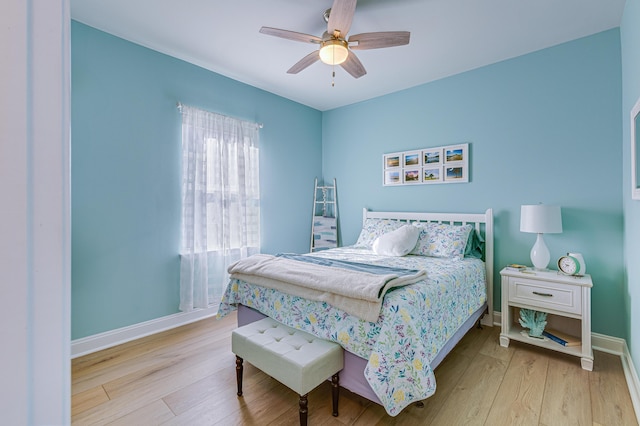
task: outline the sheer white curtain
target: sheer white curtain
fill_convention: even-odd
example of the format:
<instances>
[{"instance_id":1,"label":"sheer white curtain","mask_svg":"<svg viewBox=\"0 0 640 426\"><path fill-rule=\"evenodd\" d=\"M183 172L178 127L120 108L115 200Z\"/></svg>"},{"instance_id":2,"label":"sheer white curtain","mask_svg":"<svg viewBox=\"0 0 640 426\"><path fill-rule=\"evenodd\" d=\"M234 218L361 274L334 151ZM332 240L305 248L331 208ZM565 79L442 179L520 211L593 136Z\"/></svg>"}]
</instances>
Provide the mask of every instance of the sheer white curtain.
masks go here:
<instances>
[{"instance_id":1,"label":"sheer white curtain","mask_svg":"<svg viewBox=\"0 0 640 426\"><path fill-rule=\"evenodd\" d=\"M228 281L227 266L233 262L259 252L260 242L260 219L258 125L187 106L181 104L182 120L182 227L180 289L180 310L185 311L206 307L219 301Z\"/></svg>"}]
</instances>

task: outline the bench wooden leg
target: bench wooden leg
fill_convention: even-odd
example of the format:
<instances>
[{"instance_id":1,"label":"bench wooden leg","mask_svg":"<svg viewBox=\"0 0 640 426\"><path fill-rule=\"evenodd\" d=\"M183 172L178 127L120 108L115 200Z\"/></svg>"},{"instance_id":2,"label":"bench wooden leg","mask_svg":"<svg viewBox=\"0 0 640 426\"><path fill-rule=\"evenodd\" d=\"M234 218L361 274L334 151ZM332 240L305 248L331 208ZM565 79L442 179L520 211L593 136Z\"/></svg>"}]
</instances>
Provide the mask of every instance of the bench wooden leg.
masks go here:
<instances>
[{"instance_id":1,"label":"bench wooden leg","mask_svg":"<svg viewBox=\"0 0 640 426\"><path fill-rule=\"evenodd\" d=\"M301 395L299 401L299 410L300 426L307 426L308 406L308 402L307 395L309 394L304 394L306 395Z\"/></svg>"},{"instance_id":2,"label":"bench wooden leg","mask_svg":"<svg viewBox=\"0 0 640 426\"><path fill-rule=\"evenodd\" d=\"M333 412L333 416L336 417L338 416L338 412L339 390L339 375L337 372L336 374L332 376L332 392Z\"/></svg>"},{"instance_id":3,"label":"bench wooden leg","mask_svg":"<svg viewBox=\"0 0 640 426\"><path fill-rule=\"evenodd\" d=\"M243 360L240 356L236 356L236 366L237 388L237 396L242 396L242 387L243 367Z\"/></svg>"}]
</instances>

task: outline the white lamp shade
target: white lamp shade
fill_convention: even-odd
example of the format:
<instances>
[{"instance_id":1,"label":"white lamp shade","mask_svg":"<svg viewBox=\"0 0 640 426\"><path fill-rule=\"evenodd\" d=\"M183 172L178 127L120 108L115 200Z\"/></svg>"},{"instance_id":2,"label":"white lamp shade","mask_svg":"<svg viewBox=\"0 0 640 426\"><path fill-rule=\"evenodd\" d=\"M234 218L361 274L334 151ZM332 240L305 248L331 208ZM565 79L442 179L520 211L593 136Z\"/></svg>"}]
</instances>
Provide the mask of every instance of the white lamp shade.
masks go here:
<instances>
[{"instance_id":1,"label":"white lamp shade","mask_svg":"<svg viewBox=\"0 0 640 426\"><path fill-rule=\"evenodd\" d=\"M562 233L562 225L561 210L560 206L539 204L535 205L521 205L520 231L530 233Z\"/></svg>"}]
</instances>

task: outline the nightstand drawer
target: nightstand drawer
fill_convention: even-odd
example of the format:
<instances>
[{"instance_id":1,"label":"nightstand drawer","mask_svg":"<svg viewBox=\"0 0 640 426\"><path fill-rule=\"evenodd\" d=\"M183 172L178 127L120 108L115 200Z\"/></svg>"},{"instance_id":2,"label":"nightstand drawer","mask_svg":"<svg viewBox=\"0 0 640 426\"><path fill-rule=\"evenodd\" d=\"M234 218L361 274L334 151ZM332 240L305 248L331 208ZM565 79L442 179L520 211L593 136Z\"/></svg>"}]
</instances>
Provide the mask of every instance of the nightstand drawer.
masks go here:
<instances>
[{"instance_id":1,"label":"nightstand drawer","mask_svg":"<svg viewBox=\"0 0 640 426\"><path fill-rule=\"evenodd\" d=\"M534 280L511 278L509 281L509 302L517 303L536 306L542 308L547 308L569 313L577 314L581 314L582 308L580 287L558 284L550 282L542 282Z\"/></svg>"}]
</instances>

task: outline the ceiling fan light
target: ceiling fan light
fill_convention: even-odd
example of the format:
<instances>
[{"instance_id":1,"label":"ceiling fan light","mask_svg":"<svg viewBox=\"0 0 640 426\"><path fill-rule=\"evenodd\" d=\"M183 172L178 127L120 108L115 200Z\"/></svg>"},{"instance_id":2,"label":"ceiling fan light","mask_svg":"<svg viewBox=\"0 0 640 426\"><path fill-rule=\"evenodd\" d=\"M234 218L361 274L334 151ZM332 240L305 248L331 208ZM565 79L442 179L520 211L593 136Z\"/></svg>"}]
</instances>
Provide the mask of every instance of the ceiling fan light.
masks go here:
<instances>
[{"instance_id":1,"label":"ceiling fan light","mask_svg":"<svg viewBox=\"0 0 640 426\"><path fill-rule=\"evenodd\" d=\"M331 40L324 41L320 49L319 54L321 61L327 64L332 65L338 65L344 62L347 58L349 53L348 51L347 44L345 41L337 39L329 39Z\"/></svg>"}]
</instances>

